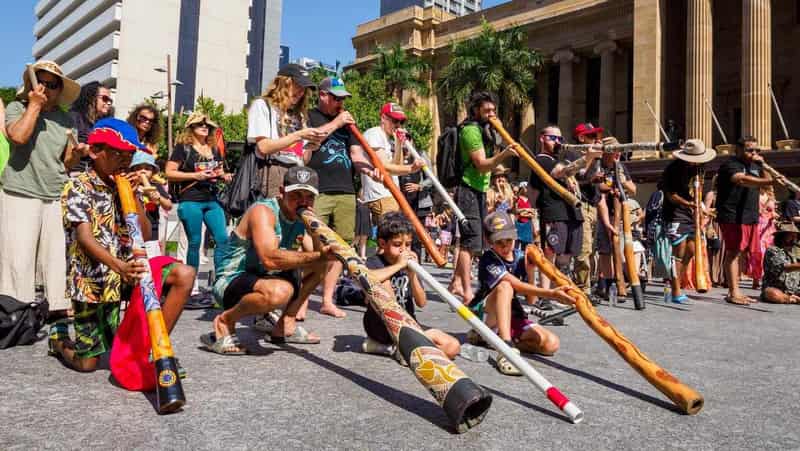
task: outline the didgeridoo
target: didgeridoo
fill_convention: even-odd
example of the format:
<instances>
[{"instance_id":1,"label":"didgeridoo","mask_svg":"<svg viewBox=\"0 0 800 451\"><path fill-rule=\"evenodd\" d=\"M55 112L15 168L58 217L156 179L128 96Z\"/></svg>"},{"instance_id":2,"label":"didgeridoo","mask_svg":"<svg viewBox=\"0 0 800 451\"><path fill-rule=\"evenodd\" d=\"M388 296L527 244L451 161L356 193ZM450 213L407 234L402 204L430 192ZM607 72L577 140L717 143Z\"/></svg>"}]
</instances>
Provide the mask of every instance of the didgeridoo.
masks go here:
<instances>
[{"instance_id":1,"label":"didgeridoo","mask_svg":"<svg viewBox=\"0 0 800 451\"><path fill-rule=\"evenodd\" d=\"M32 65L27 63L26 68L26 72L28 77L31 84L31 88L32 90L36 90L39 86L38 79Z\"/></svg>"},{"instance_id":2,"label":"didgeridoo","mask_svg":"<svg viewBox=\"0 0 800 451\"><path fill-rule=\"evenodd\" d=\"M796 193L800 193L800 186L789 180L785 177L779 172L769 165L763 162L762 165L763 169L771 175L776 178L776 182L777 183L792 191ZM780 176L781 180L777 180Z\"/></svg>"},{"instance_id":3,"label":"didgeridoo","mask_svg":"<svg viewBox=\"0 0 800 451\"><path fill-rule=\"evenodd\" d=\"M583 419L583 412L562 393L559 389L554 386L517 353L512 350L507 344L482 321L474 315L470 309L457 299L443 286L417 263L413 261L408 261L408 268L416 274L456 311L482 338L515 366L539 389L546 395L548 399L567 415L574 424L580 423Z\"/></svg>"},{"instance_id":4,"label":"didgeridoo","mask_svg":"<svg viewBox=\"0 0 800 451\"><path fill-rule=\"evenodd\" d=\"M67 130L66 133L67 139L69 144L73 147L77 147L79 144L72 130Z\"/></svg>"},{"instance_id":5,"label":"didgeridoo","mask_svg":"<svg viewBox=\"0 0 800 451\"><path fill-rule=\"evenodd\" d=\"M630 208L627 203L627 194L622 183L621 174L622 176L621 164L616 161L615 168L615 181L620 195L619 204L621 204L621 211L624 242L624 249L625 263L631 284L631 288L635 310L643 310L645 307L644 299L633 249L633 244L632 227L630 213ZM624 285L624 276L622 279Z\"/></svg>"},{"instance_id":6,"label":"didgeridoo","mask_svg":"<svg viewBox=\"0 0 800 451\"><path fill-rule=\"evenodd\" d=\"M391 193L403 213L411 223L419 239L437 266L442 267L447 263L446 259L442 256L426 229L419 220L416 213L411 207L400 189L394 182L390 173L387 171L380 158L361 133L355 124L349 124L349 129L361 146L367 153L373 164L379 171L383 178L383 184Z\"/></svg>"},{"instance_id":7,"label":"didgeridoo","mask_svg":"<svg viewBox=\"0 0 800 451\"><path fill-rule=\"evenodd\" d=\"M185 397L178 373L177 364L163 316L160 303L155 290L150 267L147 263L147 257L141 232L134 194L129 180L121 176L117 176L116 181L123 213L132 243L133 255L135 259L144 261L146 270L138 284L143 298L151 341L151 345L156 373L156 390L158 411L163 414L178 411L185 403Z\"/></svg>"},{"instance_id":8,"label":"didgeridoo","mask_svg":"<svg viewBox=\"0 0 800 451\"><path fill-rule=\"evenodd\" d=\"M496 118L489 118L489 122L497 131L505 142L515 148L520 158L525 161L531 169L549 188L555 192L571 206L576 207L580 205L580 200L571 192L558 182L538 164L534 158L517 142L510 135L504 128L501 122Z\"/></svg>"},{"instance_id":9,"label":"didgeridoo","mask_svg":"<svg viewBox=\"0 0 800 451\"><path fill-rule=\"evenodd\" d=\"M324 246L330 246L333 253L345 266L349 275L363 290L369 303L382 319L393 341L419 382L427 388L445 412L459 434L481 423L491 405L492 399L491 395L465 375L424 333L418 324L395 299L393 293L385 289L381 283L373 276L351 246L307 209L301 209L299 214L306 226L307 232Z\"/></svg>"},{"instance_id":10,"label":"didgeridoo","mask_svg":"<svg viewBox=\"0 0 800 451\"><path fill-rule=\"evenodd\" d=\"M452 211L454 215L460 224L465 225L466 223L466 217L431 170L426 160L421 157L413 146L406 142L406 148L414 159L419 160L423 162L422 170L428 179L430 179L434 188L445 201Z\"/></svg>"},{"instance_id":11,"label":"didgeridoo","mask_svg":"<svg viewBox=\"0 0 800 451\"><path fill-rule=\"evenodd\" d=\"M620 234L618 233L612 235L612 256L617 288L619 296L627 297L627 289L624 275L622 253L620 238ZM614 208L613 219L613 224L619 233L619 228L622 223L623 210L622 203L615 195L613 201Z\"/></svg>"},{"instance_id":12,"label":"didgeridoo","mask_svg":"<svg viewBox=\"0 0 800 451\"><path fill-rule=\"evenodd\" d=\"M638 143L612 144L605 144L601 146L604 153L621 153L635 151L672 151L680 148L680 142L640 142ZM561 150L572 150L585 152L597 146L596 144L560 144Z\"/></svg>"},{"instance_id":13,"label":"didgeridoo","mask_svg":"<svg viewBox=\"0 0 800 451\"><path fill-rule=\"evenodd\" d=\"M613 326L598 314L585 294L576 285L545 258L542 252L537 246L529 245L526 251L526 258L532 263L538 267L541 272L557 286L568 286L572 288L569 292L576 298L575 306L579 314L592 330L602 338L632 367L650 383L670 399L684 413L691 415L698 413L704 405L704 398L692 388L684 384L674 376L651 360Z\"/></svg>"},{"instance_id":14,"label":"didgeridoo","mask_svg":"<svg viewBox=\"0 0 800 451\"><path fill-rule=\"evenodd\" d=\"M694 278L695 290L700 293L704 293L708 291L709 287L709 283L707 269L706 255L704 251L705 241L702 225L702 214L703 179L703 175L702 171L698 171L693 182L695 235L694 244Z\"/></svg>"}]
</instances>

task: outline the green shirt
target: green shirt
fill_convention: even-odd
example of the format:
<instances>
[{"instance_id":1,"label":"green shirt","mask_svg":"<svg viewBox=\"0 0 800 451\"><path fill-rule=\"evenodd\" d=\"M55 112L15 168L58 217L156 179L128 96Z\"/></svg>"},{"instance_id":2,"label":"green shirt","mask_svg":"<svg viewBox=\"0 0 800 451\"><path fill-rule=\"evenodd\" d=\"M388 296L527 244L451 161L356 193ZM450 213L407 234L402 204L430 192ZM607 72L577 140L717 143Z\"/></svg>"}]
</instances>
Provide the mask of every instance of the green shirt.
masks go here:
<instances>
[{"instance_id":1,"label":"green shirt","mask_svg":"<svg viewBox=\"0 0 800 451\"><path fill-rule=\"evenodd\" d=\"M481 128L477 125L471 124L463 127L459 133L459 145L464 169L462 178L462 182L480 192L486 192L490 184L491 172L480 173L474 165L471 158L471 154L477 150L484 149L487 157L492 156L492 147L485 148Z\"/></svg>"},{"instance_id":2,"label":"green shirt","mask_svg":"<svg viewBox=\"0 0 800 451\"><path fill-rule=\"evenodd\" d=\"M18 146L11 143L9 160L0 180L3 190L17 194L38 199L51 201L60 199L61 192L67 180L66 170L61 158L67 143L66 131L72 129L76 137L72 119L66 113L58 109L53 111L40 113L31 137L26 144ZM16 101L8 104L6 126L20 119L25 111L25 105Z\"/></svg>"},{"instance_id":3,"label":"green shirt","mask_svg":"<svg viewBox=\"0 0 800 451\"><path fill-rule=\"evenodd\" d=\"M9 143L4 135L0 132L0 176L1 176L9 158L9 154L10 150Z\"/></svg>"}]
</instances>

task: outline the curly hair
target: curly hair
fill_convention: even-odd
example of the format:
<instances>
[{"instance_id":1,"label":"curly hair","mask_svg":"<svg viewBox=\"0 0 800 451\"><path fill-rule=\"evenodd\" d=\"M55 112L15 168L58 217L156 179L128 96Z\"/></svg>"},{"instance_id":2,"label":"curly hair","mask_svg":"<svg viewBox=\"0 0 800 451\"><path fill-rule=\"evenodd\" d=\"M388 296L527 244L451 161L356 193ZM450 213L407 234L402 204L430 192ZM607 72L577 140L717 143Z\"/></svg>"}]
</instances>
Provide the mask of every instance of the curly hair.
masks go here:
<instances>
[{"instance_id":1,"label":"curly hair","mask_svg":"<svg viewBox=\"0 0 800 451\"><path fill-rule=\"evenodd\" d=\"M409 234L413 234L413 228L409 220L399 211L393 211L385 214L380 217L378 225L378 239L385 240L383 241L389 240L399 235Z\"/></svg>"},{"instance_id":2,"label":"curly hair","mask_svg":"<svg viewBox=\"0 0 800 451\"><path fill-rule=\"evenodd\" d=\"M142 111L148 111L152 113L154 117L150 130L139 139L146 145L158 146L162 133L160 120L161 120L160 112L153 106L148 104L139 104L130 112L127 118L127 122L134 127L137 131L138 117Z\"/></svg>"},{"instance_id":3,"label":"curly hair","mask_svg":"<svg viewBox=\"0 0 800 451\"><path fill-rule=\"evenodd\" d=\"M468 113L471 118L477 118L478 114L474 111L481 107L485 103L491 103L496 105L497 103L495 96L491 93L486 91L479 91L472 93L468 101Z\"/></svg>"},{"instance_id":4,"label":"curly hair","mask_svg":"<svg viewBox=\"0 0 800 451\"><path fill-rule=\"evenodd\" d=\"M96 99L100 88L111 89L98 81L92 81L82 86L78 97L69 110L78 113L92 123L96 122L99 118L97 115L96 104ZM110 112L109 117L114 115Z\"/></svg>"},{"instance_id":5,"label":"curly hair","mask_svg":"<svg viewBox=\"0 0 800 451\"><path fill-rule=\"evenodd\" d=\"M296 115L300 117L301 123L305 126L307 118L308 104L309 97L308 93L310 89L305 89L304 94L295 105L291 105L291 92L294 82L291 77L277 75L262 95L263 99L283 113L280 120L288 122L289 120L288 115Z\"/></svg>"}]
</instances>

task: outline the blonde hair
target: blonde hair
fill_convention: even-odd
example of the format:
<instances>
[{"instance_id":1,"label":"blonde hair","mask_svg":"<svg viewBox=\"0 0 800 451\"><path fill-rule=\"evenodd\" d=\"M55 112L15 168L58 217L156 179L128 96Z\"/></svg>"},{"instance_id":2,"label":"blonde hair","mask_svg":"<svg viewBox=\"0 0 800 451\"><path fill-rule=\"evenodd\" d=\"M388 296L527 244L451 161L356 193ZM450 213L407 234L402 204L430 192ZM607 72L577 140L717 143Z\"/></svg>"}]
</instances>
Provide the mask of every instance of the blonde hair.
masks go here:
<instances>
[{"instance_id":1,"label":"blonde hair","mask_svg":"<svg viewBox=\"0 0 800 451\"><path fill-rule=\"evenodd\" d=\"M262 95L262 98L281 112L280 120L284 126L290 123L288 116L293 115L299 116L302 126L305 127L307 118L308 105L309 95L308 96L309 88L305 89L303 94L299 101L295 104L291 104L291 90L295 83L291 77L277 75Z\"/></svg>"},{"instance_id":2,"label":"blonde hair","mask_svg":"<svg viewBox=\"0 0 800 451\"><path fill-rule=\"evenodd\" d=\"M194 143L205 144L212 148L211 152L207 154L205 153L197 147L194 148L204 159L214 159L213 150L214 144L213 137L215 128L209 125L209 132L205 143L200 143L193 132L191 127L188 127L181 131L179 135L176 138L176 144L190 146L194 146Z\"/></svg>"},{"instance_id":3,"label":"blonde hair","mask_svg":"<svg viewBox=\"0 0 800 451\"><path fill-rule=\"evenodd\" d=\"M502 187L498 187L493 179L492 182L486 195L487 209L493 211L499 201L506 200L508 203L510 209L514 209L515 194L508 180Z\"/></svg>"}]
</instances>

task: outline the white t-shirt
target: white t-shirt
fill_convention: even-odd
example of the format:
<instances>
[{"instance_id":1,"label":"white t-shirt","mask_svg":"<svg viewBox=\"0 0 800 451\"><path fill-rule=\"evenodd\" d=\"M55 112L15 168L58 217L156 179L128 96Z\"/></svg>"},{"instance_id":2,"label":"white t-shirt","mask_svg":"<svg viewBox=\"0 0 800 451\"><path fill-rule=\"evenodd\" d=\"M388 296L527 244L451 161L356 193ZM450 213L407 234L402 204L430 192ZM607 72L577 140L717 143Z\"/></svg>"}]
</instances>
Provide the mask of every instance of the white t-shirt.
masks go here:
<instances>
[{"instance_id":1,"label":"white t-shirt","mask_svg":"<svg viewBox=\"0 0 800 451\"><path fill-rule=\"evenodd\" d=\"M379 125L364 131L364 137L367 142L376 152L384 163L392 161L394 146L394 140L389 138ZM363 198L364 202L370 202L391 196L391 192L381 183L364 174L361 174L361 180L363 191ZM397 176L391 176L395 184L399 183Z\"/></svg>"},{"instance_id":2,"label":"white t-shirt","mask_svg":"<svg viewBox=\"0 0 800 451\"><path fill-rule=\"evenodd\" d=\"M248 111L248 120L247 143L256 143L256 138L262 137L275 140L280 138L278 120L280 116L280 111L273 106L266 103L264 99L260 98L253 101ZM272 155L285 163L301 164L302 160L295 154L289 151L280 151ZM298 146L302 149L302 143Z\"/></svg>"}]
</instances>

